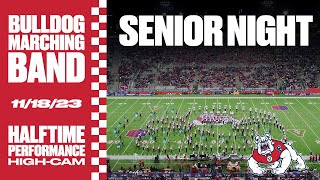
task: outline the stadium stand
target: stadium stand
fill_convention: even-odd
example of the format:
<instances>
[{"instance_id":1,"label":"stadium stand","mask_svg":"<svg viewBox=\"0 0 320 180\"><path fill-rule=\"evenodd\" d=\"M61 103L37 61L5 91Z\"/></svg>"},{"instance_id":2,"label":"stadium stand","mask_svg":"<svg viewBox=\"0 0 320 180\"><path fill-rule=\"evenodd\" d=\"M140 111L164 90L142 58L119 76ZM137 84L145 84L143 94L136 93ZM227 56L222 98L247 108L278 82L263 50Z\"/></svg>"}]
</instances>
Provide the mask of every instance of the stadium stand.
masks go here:
<instances>
[{"instance_id":1,"label":"stadium stand","mask_svg":"<svg viewBox=\"0 0 320 180\"><path fill-rule=\"evenodd\" d=\"M300 47L267 48L234 47L222 48L199 48L191 51L189 48L163 48L162 51L156 48L144 49L140 49L136 47L127 48L123 51L120 45L117 49L121 52L114 53L108 68L114 69L119 68L108 73L108 81L110 85L115 85L116 90L123 90L123 88L133 90L209 90L218 89L261 90L270 89L284 91L304 90L308 88L314 88L319 87L319 67L315 60L319 56L310 56L310 54L317 54L316 49L312 48L305 49ZM113 65L115 60L120 62L118 66Z\"/></svg>"}]
</instances>

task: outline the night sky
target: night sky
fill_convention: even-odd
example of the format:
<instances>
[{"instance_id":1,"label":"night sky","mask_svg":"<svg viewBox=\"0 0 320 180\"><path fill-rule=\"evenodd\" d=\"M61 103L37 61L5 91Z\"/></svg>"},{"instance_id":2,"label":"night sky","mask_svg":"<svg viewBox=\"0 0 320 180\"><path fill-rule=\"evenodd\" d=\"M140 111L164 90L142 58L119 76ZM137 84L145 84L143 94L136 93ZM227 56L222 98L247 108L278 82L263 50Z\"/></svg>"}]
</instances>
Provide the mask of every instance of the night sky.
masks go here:
<instances>
[{"instance_id":1,"label":"night sky","mask_svg":"<svg viewBox=\"0 0 320 180\"><path fill-rule=\"evenodd\" d=\"M302 14L309 15L314 15L314 22L318 21L320 14L320 7L319 1L315 1L307 3L309 1L295 0L227 0L217 1L199 0L195 1L175 0L140 0L134 1L114 0L112 1L108 1L108 30L112 32L119 22L119 18L124 15L153 15L166 13L168 15L175 15L179 14L188 15L192 14L195 15L219 15L223 17L227 15L239 15L240 13L244 15L263 15L267 14L274 15L293 14L298 15ZM215 4L214 6L210 4Z\"/></svg>"},{"instance_id":2,"label":"night sky","mask_svg":"<svg viewBox=\"0 0 320 180\"><path fill-rule=\"evenodd\" d=\"M320 43L320 19L320 1L315 1L307 3L307 0L233 0L212 1L204 0L191 1L179 0L140 0L135 1L113 0L108 1L108 34L109 42L117 43L118 34L123 33L119 26L119 19L125 15L136 15L134 16L143 15L177 15L181 14L185 16L190 15L220 15L226 23L226 16L229 15L273 15L273 16L286 14L291 15L313 15L313 22L310 27L310 34L315 34L316 39L311 39L317 41L316 44ZM214 6L210 5L215 2Z\"/></svg>"}]
</instances>

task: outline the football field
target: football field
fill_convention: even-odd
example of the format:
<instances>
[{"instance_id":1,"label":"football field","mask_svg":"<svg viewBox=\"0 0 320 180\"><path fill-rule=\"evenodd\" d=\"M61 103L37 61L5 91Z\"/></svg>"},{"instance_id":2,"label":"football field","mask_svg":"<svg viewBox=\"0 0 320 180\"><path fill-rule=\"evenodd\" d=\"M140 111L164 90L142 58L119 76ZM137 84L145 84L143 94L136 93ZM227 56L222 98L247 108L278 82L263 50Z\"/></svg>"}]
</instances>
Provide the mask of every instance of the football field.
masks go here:
<instances>
[{"instance_id":1,"label":"football field","mask_svg":"<svg viewBox=\"0 0 320 180\"><path fill-rule=\"evenodd\" d=\"M281 129L274 124L274 114L278 121L279 126L283 125L288 141L292 142L295 149L303 155L309 155L311 151L315 154L320 153L320 97L297 97L233 96L212 97L206 96L173 96L159 97L155 96L145 97L134 97L108 97L107 104L107 155L117 156L132 155L135 153L139 155L175 155L190 154L194 152L198 154L205 153L210 155L220 153L227 148L227 154L232 154L231 148L233 147L233 153L239 155L250 155L252 152L251 146L255 147L254 140L251 135L252 129L257 130L261 136L266 132L269 132L273 138L280 140L284 137ZM249 130L245 130L243 135L241 131L232 130L231 123L221 124L212 124L198 125L191 130L184 131L180 128L167 128L175 126L179 127L189 123L194 123L206 111L209 113L216 114L220 106L222 114L226 106L226 114L231 114L232 117L239 120L250 117L250 109L252 109L252 116L256 119L261 118L259 126L257 122L252 122L246 126ZM147 130L147 124L158 127L158 131L146 134ZM261 117L267 116L270 111L270 121L263 122ZM139 135L142 135L139 147L135 143ZM187 140L192 136L192 144L187 144ZM180 116L184 118L186 122L181 122ZM191 111L190 115L185 118L188 111ZM157 123L156 119L165 119Z\"/></svg>"}]
</instances>

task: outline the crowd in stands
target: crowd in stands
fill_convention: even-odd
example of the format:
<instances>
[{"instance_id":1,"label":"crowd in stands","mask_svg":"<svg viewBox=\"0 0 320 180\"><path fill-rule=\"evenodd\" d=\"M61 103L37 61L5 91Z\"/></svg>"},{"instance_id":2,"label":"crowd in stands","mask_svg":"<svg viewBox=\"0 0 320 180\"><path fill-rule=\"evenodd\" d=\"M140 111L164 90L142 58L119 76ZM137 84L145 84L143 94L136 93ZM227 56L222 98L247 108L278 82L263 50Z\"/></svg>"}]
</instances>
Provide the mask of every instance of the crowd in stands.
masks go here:
<instances>
[{"instance_id":1,"label":"crowd in stands","mask_svg":"<svg viewBox=\"0 0 320 180\"><path fill-rule=\"evenodd\" d=\"M138 74L135 80L135 88L146 88L151 84L154 82L155 78L155 74L150 73L146 74L145 73L142 73Z\"/></svg>"},{"instance_id":2,"label":"crowd in stands","mask_svg":"<svg viewBox=\"0 0 320 180\"><path fill-rule=\"evenodd\" d=\"M271 67L247 67L245 68L239 68L239 79L242 83L244 88L274 88L276 87L277 79L275 75L275 73Z\"/></svg>"},{"instance_id":3,"label":"crowd in stands","mask_svg":"<svg viewBox=\"0 0 320 180\"><path fill-rule=\"evenodd\" d=\"M209 87L211 88L216 87L235 87L235 68L233 67L215 67L208 69L200 70L199 74L200 80L200 84L201 86L206 88Z\"/></svg>"},{"instance_id":4,"label":"crowd in stands","mask_svg":"<svg viewBox=\"0 0 320 180\"><path fill-rule=\"evenodd\" d=\"M127 60L123 60L125 61L120 62L119 71L118 70L119 78L119 83L122 85L128 85L131 78L133 77L134 73L135 62L133 61Z\"/></svg>"},{"instance_id":5,"label":"crowd in stands","mask_svg":"<svg viewBox=\"0 0 320 180\"><path fill-rule=\"evenodd\" d=\"M319 69L316 64L316 60L309 56L310 54L319 53L315 51L310 52L310 49L296 48L283 48L278 50L276 54L276 58L275 63L279 78L282 82L281 90L301 90L308 87L311 88L317 87L317 81L319 73Z\"/></svg>"},{"instance_id":6,"label":"crowd in stands","mask_svg":"<svg viewBox=\"0 0 320 180\"><path fill-rule=\"evenodd\" d=\"M177 67L162 69L160 70L160 74L158 78L158 85L163 86L174 86L178 88L187 87L189 87L194 78L195 74L193 70L189 67L181 66L183 67Z\"/></svg>"},{"instance_id":7,"label":"crowd in stands","mask_svg":"<svg viewBox=\"0 0 320 180\"><path fill-rule=\"evenodd\" d=\"M155 76L153 71L156 69L156 64L159 58L155 52L143 50L131 49L130 50L126 49L126 51L120 51L119 55L121 60L120 62L118 74L119 74L119 81L120 85L130 86L129 85L130 81L134 81L134 87L137 88L143 88L148 87L149 84L153 83Z\"/></svg>"},{"instance_id":8,"label":"crowd in stands","mask_svg":"<svg viewBox=\"0 0 320 180\"><path fill-rule=\"evenodd\" d=\"M306 49L293 47L287 47L274 49L270 47L234 47L222 48L206 47L193 49L187 48L183 48L165 47L161 49L153 48L148 49L142 48L132 47L132 49L124 49L119 51L121 61L118 69L119 79L113 81L128 86L131 81L133 84L132 88L149 88L157 86L172 86L176 88L192 88L196 86L200 89L205 88L254 88L288 90L302 90L308 88L318 87L319 73L319 69L316 60L318 56L311 55L318 53L315 48L310 48ZM108 74L108 78L112 79L112 75Z\"/></svg>"}]
</instances>

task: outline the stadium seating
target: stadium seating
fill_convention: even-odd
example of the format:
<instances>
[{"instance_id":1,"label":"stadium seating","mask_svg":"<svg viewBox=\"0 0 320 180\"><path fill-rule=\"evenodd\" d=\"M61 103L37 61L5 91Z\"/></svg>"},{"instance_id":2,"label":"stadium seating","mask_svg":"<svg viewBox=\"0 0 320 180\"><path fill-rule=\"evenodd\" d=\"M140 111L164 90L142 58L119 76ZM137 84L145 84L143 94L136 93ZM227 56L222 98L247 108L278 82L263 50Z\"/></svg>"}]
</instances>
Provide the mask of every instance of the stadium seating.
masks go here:
<instances>
[{"instance_id":1,"label":"stadium seating","mask_svg":"<svg viewBox=\"0 0 320 180\"><path fill-rule=\"evenodd\" d=\"M109 84L119 83L118 87L125 86L132 90L136 89L140 90L175 89L191 90L195 88L201 90L232 88L243 89L272 89L284 91L303 90L307 88L314 88L319 86L319 70L314 57L309 54L317 54L314 48L306 48L286 47L274 49L270 48L231 47L225 48L199 48L195 49L185 48L173 48L165 47L160 50L156 48L144 49L129 48L123 49L119 47L119 53L113 53L112 62L119 61L118 71L112 71L117 73L108 72L108 80ZM114 68L114 63L110 62L107 68ZM118 58L115 54L121 54Z\"/></svg>"}]
</instances>

